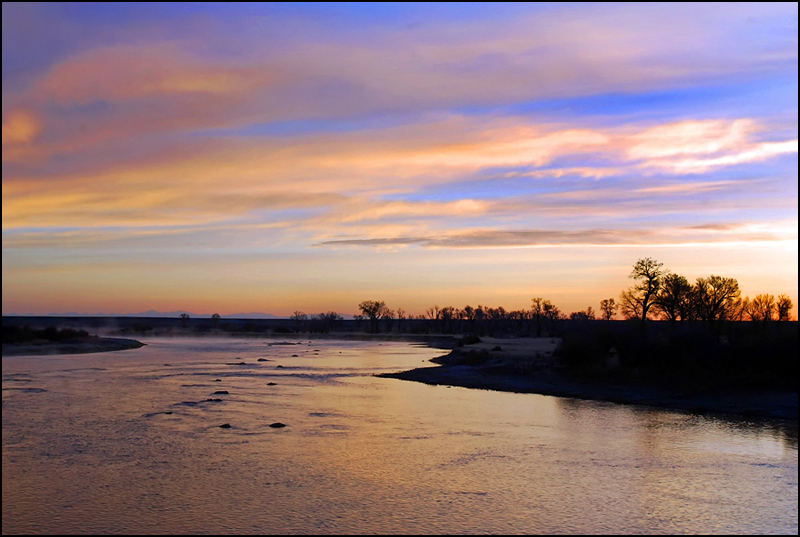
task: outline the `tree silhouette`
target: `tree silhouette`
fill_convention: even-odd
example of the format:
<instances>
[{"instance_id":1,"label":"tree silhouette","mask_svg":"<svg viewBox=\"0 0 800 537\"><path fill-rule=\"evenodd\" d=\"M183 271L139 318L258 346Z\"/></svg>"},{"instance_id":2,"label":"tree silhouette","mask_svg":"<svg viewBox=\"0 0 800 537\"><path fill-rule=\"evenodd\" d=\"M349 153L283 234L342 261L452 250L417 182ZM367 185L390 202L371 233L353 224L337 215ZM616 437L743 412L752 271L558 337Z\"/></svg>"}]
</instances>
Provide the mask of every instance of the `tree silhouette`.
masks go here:
<instances>
[{"instance_id":1,"label":"tree silhouette","mask_svg":"<svg viewBox=\"0 0 800 537\"><path fill-rule=\"evenodd\" d=\"M684 276L677 274L668 274L663 278L660 290L657 295L654 306L660 311L665 319L674 322L678 320L686 320L690 317L691 299L691 294L692 288L688 281Z\"/></svg>"},{"instance_id":2,"label":"tree silhouette","mask_svg":"<svg viewBox=\"0 0 800 537\"><path fill-rule=\"evenodd\" d=\"M546 301L542 297L532 298L532 304L531 317L533 321L536 328L536 337L541 337L542 328L543 322L545 315L545 311L544 306Z\"/></svg>"},{"instance_id":3,"label":"tree silhouette","mask_svg":"<svg viewBox=\"0 0 800 537\"><path fill-rule=\"evenodd\" d=\"M730 320L735 317L735 313L741 307L741 292L736 279L712 275L707 278L698 278L694 287L694 300L700 319L712 324L718 321Z\"/></svg>"},{"instance_id":4,"label":"tree silhouette","mask_svg":"<svg viewBox=\"0 0 800 537\"><path fill-rule=\"evenodd\" d=\"M370 319L371 327L371 331L376 334L379 330L378 322L384 315L387 308L385 302L381 301L363 301L358 306L364 315Z\"/></svg>"},{"instance_id":5,"label":"tree silhouette","mask_svg":"<svg viewBox=\"0 0 800 537\"><path fill-rule=\"evenodd\" d=\"M668 274L668 270L664 269L662 264L649 257L637 260L629 277L639 281L638 283L621 294L621 308L624 315L629 318L639 318L644 323L651 308L655 302L664 277Z\"/></svg>"},{"instance_id":6,"label":"tree silhouette","mask_svg":"<svg viewBox=\"0 0 800 537\"><path fill-rule=\"evenodd\" d=\"M590 306L584 311L573 312L569 315L570 320L577 321L582 321L595 320L595 313L592 307Z\"/></svg>"},{"instance_id":7,"label":"tree silhouette","mask_svg":"<svg viewBox=\"0 0 800 537\"><path fill-rule=\"evenodd\" d=\"M751 301L746 298L744 302L743 312L750 320L755 322L762 321L772 321L777 311L777 307L774 295L768 294L759 294Z\"/></svg>"},{"instance_id":8,"label":"tree silhouette","mask_svg":"<svg viewBox=\"0 0 800 537\"><path fill-rule=\"evenodd\" d=\"M546 327L550 335L554 335L559 321L565 318L560 309L553 304L549 300L545 300L542 302L543 316Z\"/></svg>"},{"instance_id":9,"label":"tree silhouette","mask_svg":"<svg viewBox=\"0 0 800 537\"><path fill-rule=\"evenodd\" d=\"M456 317L456 308L449 306L441 309L439 313L439 318L441 319L442 329L441 331L445 333L452 333L454 328L453 324Z\"/></svg>"},{"instance_id":10,"label":"tree silhouette","mask_svg":"<svg viewBox=\"0 0 800 537\"><path fill-rule=\"evenodd\" d=\"M430 325L430 330L437 333L441 331L439 327L440 313L440 309L438 305L434 305L434 306L427 308L425 312L425 318L430 319L429 327Z\"/></svg>"},{"instance_id":11,"label":"tree silhouette","mask_svg":"<svg viewBox=\"0 0 800 537\"><path fill-rule=\"evenodd\" d=\"M218 329L221 317L219 313L213 313L211 317L214 329Z\"/></svg>"},{"instance_id":12,"label":"tree silhouette","mask_svg":"<svg viewBox=\"0 0 800 537\"><path fill-rule=\"evenodd\" d=\"M405 321L407 318L407 312L401 308L398 308L396 314L397 312L398 326L398 331L402 333L404 330L404 325Z\"/></svg>"},{"instance_id":13,"label":"tree silhouette","mask_svg":"<svg viewBox=\"0 0 800 537\"><path fill-rule=\"evenodd\" d=\"M179 317L180 317L181 321L181 325L184 327L187 327L190 316L186 313L181 313Z\"/></svg>"},{"instance_id":14,"label":"tree silhouette","mask_svg":"<svg viewBox=\"0 0 800 537\"><path fill-rule=\"evenodd\" d=\"M289 318L294 321L295 327L295 332L301 332L304 325L308 318L307 314L303 312L298 310L293 313Z\"/></svg>"},{"instance_id":15,"label":"tree silhouette","mask_svg":"<svg viewBox=\"0 0 800 537\"><path fill-rule=\"evenodd\" d=\"M313 317L312 322L316 331L325 333L333 331L343 319L343 317L334 311L330 311L326 313L321 313Z\"/></svg>"},{"instance_id":16,"label":"tree silhouette","mask_svg":"<svg viewBox=\"0 0 800 537\"><path fill-rule=\"evenodd\" d=\"M388 332L392 332L393 323L395 314L394 310L387 307L385 307L381 310L380 315L381 319L385 322L386 330Z\"/></svg>"},{"instance_id":17,"label":"tree silhouette","mask_svg":"<svg viewBox=\"0 0 800 537\"><path fill-rule=\"evenodd\" d=\"M782 294L778 296L776 304L776 308L778 316L778 321L786 321L790 320L791 310L793 306L792 300L790 299L788 295Z\"/></svg>"},{"instance_id":18,"label":"tree silhouette","mask_svg":"<svg viewBox=\"0 0 800 537\"><path fill-rule=\"evenodd\" d=\"M603 319L607 321L611 320L614 316L618 307L613 297L609 299L601 300L600 307L602 313Z\"/></svg>"},{"instance_id":19,"label":"tree silhouette","mask_svg":"<svg viewBox=\"0 0 800 537\"><path fill-rule=\"evenodd\" d=\"M475 322L475 310L470 305L466 305L462 311L463 318L467 322L467 326L469 331L474 333L476 331Z\"/></svg>"}]
</instances>

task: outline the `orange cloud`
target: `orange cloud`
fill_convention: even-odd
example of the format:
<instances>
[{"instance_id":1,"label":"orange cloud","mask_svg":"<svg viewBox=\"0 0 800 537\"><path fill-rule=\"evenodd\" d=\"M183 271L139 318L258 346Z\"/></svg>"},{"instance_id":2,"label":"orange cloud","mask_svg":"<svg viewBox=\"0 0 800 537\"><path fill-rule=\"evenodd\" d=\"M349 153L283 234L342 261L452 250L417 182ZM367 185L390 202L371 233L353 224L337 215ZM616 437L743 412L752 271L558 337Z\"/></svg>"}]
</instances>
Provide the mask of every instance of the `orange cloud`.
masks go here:
<instances>
[{"instance_id":1,"label":"orange cloud","mask_svg":"<svg viewBox=\"0 0 800 537\"><path fill-rule=\"evenodd\" d=\"M110 101L121 101L159 96L194 94L206 94L218 97L249 91L259 86L268 85L274 77L261 68L229 67L210 65L168 43L148 46L122 46L97 48L58 64L37 84L34 93L38 101L53 100L63 105L86 104L97 100Z\"/></svg>"},{"instance_id":2,"label":"orange cloud","mask_svg":"<svg viewBox=\"0 0 800 537\"><path fill-rule=\"evenodd\" d=\"M2 133L2 146L17 144L28 144L34 140L41 130L41 124L31 113L20 110L13 110L3 114ZM3 150L5 156L6 147Z\"/></svg>"},{"instance_id":3,"label":"orange cloud","mask_svg":"<svg viewBox=\"0 0 800 537\"><path fill-rule=\"evenodd\" d=\"M572 174L600 180L617 174L628 175L655 168L682 175L703 167L731 165L797 151L797 141L755 143L749 140L759 128L752 120L680 122L644 127L631 134L631 127L608 129L580 129L549 125L531 125L527 119L511 118L490 122L477 118L452 117L426 123L332 135L325 134L284 138L246 138L204 142L191 152L178 146L174 153L167 151L157 159L137 161L93 172L36 177L6 173L3 182L3 225L9 229L28 226L199 225L242 218L263 219L278 211L318 208L312 216L294 216L290 219L345 224L366 221L474 216L502 210L504 205L469 198L446 203L381 200L386 194L410 193L435 184L448 184L480 169L504 166L542 166L564 156L604 155L597 168L587 165L510 173L535 180ZM648 204L647 194L687 194L736 186L720 182L673 183L663 180L633 190L600 188L538 195L537 213L566 215L577 210L612 214L627 202L629 212ZM506 205L506 214L513 214L514 207Z\"/></svg>"}]
</instances>

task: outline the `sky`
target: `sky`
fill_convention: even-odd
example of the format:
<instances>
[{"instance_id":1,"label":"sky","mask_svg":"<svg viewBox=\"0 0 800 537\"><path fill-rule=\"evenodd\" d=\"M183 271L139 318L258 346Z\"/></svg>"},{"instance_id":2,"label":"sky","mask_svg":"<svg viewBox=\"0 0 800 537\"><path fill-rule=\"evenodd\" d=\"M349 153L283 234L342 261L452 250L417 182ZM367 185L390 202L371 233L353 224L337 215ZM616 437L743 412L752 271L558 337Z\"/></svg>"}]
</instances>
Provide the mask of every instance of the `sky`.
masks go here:
<instances>
[{"instance_id":1,"label":"sky","mask_svg":"<svg viewBox=\"0 0 800 537\"><path fill-rule=\"evenodd\" d=\"M319 4L66 4L2 3L2 314L132 313L150 310L227 314L258 311L286 317L296 311L356 314L361 300L378 300L417 316L430 306L530 308L533 296L549 299L565 313L593 307L634 284L628 277L636 260L650 256L691 281L714 274L738 279L743 295L787 294L798 306L798 4L708 4Z\"/></svg>"}]
</instances>

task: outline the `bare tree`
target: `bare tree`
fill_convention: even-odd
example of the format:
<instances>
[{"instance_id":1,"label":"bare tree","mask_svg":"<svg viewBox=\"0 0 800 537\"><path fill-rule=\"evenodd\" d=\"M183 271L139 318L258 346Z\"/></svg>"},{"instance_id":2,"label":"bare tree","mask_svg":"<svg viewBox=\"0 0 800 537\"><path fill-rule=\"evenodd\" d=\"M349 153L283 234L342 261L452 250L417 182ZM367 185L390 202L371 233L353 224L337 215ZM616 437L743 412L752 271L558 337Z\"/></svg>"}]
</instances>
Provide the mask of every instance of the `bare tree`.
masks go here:
<instances>
[{"instance_id":1,"label":"bare tree","mask_svg":"<svg viewBox=\"0 0 800 537\"><path fill-rule=\"evenodd\" d=\"M218 329L221 317L219 313L213 313L211 317L214 329Z\"/></svg>"},{"instance_id":2,"label":"bare tree","mask_svg":"<svg viewBox=\"0 0 800 537\"><path fill-rule=\"evenodd\" d=\"M603 319L607 321L611 320L614 316L618 307L613 297L608 299L601 300L600 306L602 313Z\"/></svg>"},{"instance_id":3,"label":"bare tree","mask_svg":"<svg viewBox=\"0 0 800 537\"><path fill-rule=\"evenodd\" d=\"M662 264L649 257L637 260L629 277L639 281L638 283L621 294L621 308L624 315L629 318L640 318L643 324L646 320L649 312L655 302L664 277L668 274L668 270L664 269Z\"/></svg>"},{"instance_id":4,"label":"bare tree","mask_svg":"<svg viewBox=\"0 0 800 537\"><path fill-rule=\"evenodd\" d=\"M453 322L455 318L456 314L456 310L453 306L449 306L441 309L439 313L439 317L441 320L442 328L442 332L449 333L453 333Z\"/></svg>"},{"instance_id":5,"label":"bare tree","mask_svg":"<svg viewBox=\"0 0 800 537\"><path fill-rule=\"evenodd\" d=\"M655 299L654 307L662 314L662 316L673 323L679 319L682 321L687 319L690 315L689 310L691 307L691 286L688 281L684 276L677 274L668 274L663 277L661 287Z\"/></svg>"},{"instance_id":6,"label":"bare tree","mask_svg":"<svg viewBox=\"0 0 800 537\"><path fill-rule=\"evenodd\" d=\"M777 311L777 307L774 295L768 294L758 294L752 301L745 299L744 315L748 317L752 321L756 322L761 321L772 321Z\"/></svg>"},{"instance_id":7,"label":"bare tree","mask_svg":"<svg viewBox=\"0 0 800 537\"><path fill-rule=\"evenodd\" d=\"M407 313L404 309L400 308L398 308L396 314L397 312L398 326L398 331L402 333L404 331L404 327L405 321L407 318Z\"/></svg>"},{"instance_id":8,"label":"bare tree","mask_svg":"<svg viewBox=\"0 0 800 537\"><path fill-rule=\"evenodd\" d=\"M466 322L468 327L471 332L476 332L475 321L475 311L470 305L466 305L463 310L463 317Z\"/></svg>"},{"instance_id":9,"label":"bare tree","mask_svg":"<svg viewBox=\"0 0 800 537\"><path fill-rule=\"evenodd\" d=\"M325 313L321 313L314 317L314 321L317 326L318 331L325 333L335 330L335 329L339 322L344 318L333 310Z\"/></svg>"},{"instance_id":10,"label":"bare tree","mask_svg":"<svg viewBox=\"0 0 800 537\"><path fill-rule=\"evenodd\" d=\"M778 316L778 321L790 321L791 312L793 305L792 301L788 295L782 294L777 297L776 309Z\"/></svg>"},{"instance_id":11,"label":"bare tree","mask_svg":"<svg viewBox=\"0 0 800 537\"><path fill-rule=\"evenodd\" d=\"M707 278L698 278L693 290L695 306L701 320L711 323L732 319L741 304L741 292L736 279L712 275Z\"/></svg>"},{"instance_id":12,"label":"bare tree","mask_svg":"<svg viewBox=\"0 0 800 537\"><path fill-rule=\"evenodd\" d=\"M548 301L545 301L542 297L537 297L532 299L532 304L531 317L533 321L536 328L536 337L541 337L542 327L545 313L544 308L544 303Z\"/></svg>"},{"instance_id":13,"label":"bare tree","mask_svg":"<svg viewBox=\"0 0 800 537\"><path fill-rule=\"evenodd\" d=\"M308 315L301 311L295 311L289 318L294 321L295 327L295 332L301 332L308 319Z\"/></svg>"},{"instance_id":14,"label":"bare tree","mask_svg":"<svg viewBox=\"0 0 800 537\"><path fill-rule=\"evenodd\" d=\"M592 307L590 306L586 309L588 310L573 312L569 315L569 319L575 321L582 321L595 320L595 313Z\"/></svg>"},{"instance_id":15,"label":"bare tree","mask_svg":"<svg viewBox=\"0 0 800 537\"><path fill-rule=\"evenodd\" d=\"M388 332L392 332L394 318L395 314L394 310L387 307L385 307L381 310L380 315L381 319L385 322L386 330Z\"/></svg>"},{"instance_id":16,"label":"bare tree","mask_svg":"<svg viewBox=\"0 0 800 537\"><path fill-rule=\"evenodd\" d=\"M379 329L378 321L383 317L386 306L385 302L381 301L363 301L358 306L364 315L370 319L371 329L372 333L377 333Z\"/></svg>"},{"instance_id":17,"label":"bare tree","mask_svg":"<svg viewBox=\"0 0 800 537\"><path fill-rule=\"evenodd\" d=\"M499 330L503 330L503 328L507 318L507 312L504 307L500 306L496 308L487 308L487 316L489 323L489 333L492 334Z\"/></svg>"},{"instance_id":18,"label":"bare tree","mask_svg":"<svg viewBox=\"0 0 800 537\"><path fill-rule=\"evenodd\" d=\"M181 325L187 328L190 317L188 313L181 313L179 317L180 317L181 321Z\"/></svg>"},{"instance_id":19,"label":"bare tree","mask_svg":"<svg viewBox=\"0 0 800 537\"><path fill-rule=\"evenodd\" d=\"M551 336L555 334L556 329L558 322L564 318L564 316L558 307L557 307L546 299L543 304L544 314L545 319L548 326L548 329Z\"/></svg>"},{"instance_id":20,"label":"bare tree","mask_svg":"<svg viewBox=\"0 0 800 537\"><path fill-rule=\"evenodd\" d=\"M434 305L434 306L427 308L425 312L425 316L430 322L430 328L432 331L437 333L441 331L439 326L440 322L440 309L438 305Z\"/></svg>"},{"instance_id":21,"label":"bare tree","mask_svg":"<svg viewBox=\"0 0 800 537\"><path fill-rule=\"evenodd\" d=\"M457 308L455 311L454 316L456 327L456 333L463 333L464 322L466 318L466 314L463 309Z\"/></svg>"},{"instance_id":22,"label":"bare tree","mask_svg":"<svg viewBox=\"0 0 800 537\"><path fill-rule=\"evenodd\" d=\"M484 331L483 327L486 314L485 308L479 304L475 309L475 319L476 333L483 335Z\"/></svg>"}]
</instances>

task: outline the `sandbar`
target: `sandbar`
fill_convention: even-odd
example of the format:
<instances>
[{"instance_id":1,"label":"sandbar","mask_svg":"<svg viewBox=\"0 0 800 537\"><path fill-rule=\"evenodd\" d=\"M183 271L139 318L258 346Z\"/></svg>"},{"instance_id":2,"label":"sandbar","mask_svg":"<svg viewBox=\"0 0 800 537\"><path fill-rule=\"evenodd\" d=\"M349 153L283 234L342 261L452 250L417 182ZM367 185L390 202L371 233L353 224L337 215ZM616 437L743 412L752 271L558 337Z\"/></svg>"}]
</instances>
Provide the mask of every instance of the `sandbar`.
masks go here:
<instances>
[{"instance_id":1,"label":"sandbar","mask_svg":"<svg viewBox=\"0 0 800 537\"><path fill-rule=\"evenodd\" d=\"M121 338L91 337L80 341L50 342L43 341L20 344L2 344L2 356L21 356L30 355L34 356L51 355L95 353L133 349L141 347L145 345L137 340Z\"/></svg>"},{"instance_id":2,"label":"sandbar","mask_svg":"<svg viewBox=\"0 0 800 537\"><path fill-rule=\"evenodd\" d=\"M745 416L797 421L798 417L798 392L687 393L649 386L613 383L599 379L595 381L570 375L553 356L561 340L557 338L485 338L479 343L454 349L452 353L430 360L439 365L391 373L385 373L378 376L432 384L521 393L532 393L562 397L641 405L707 414L733 414Z\"/></svg>"}]
</instances>

